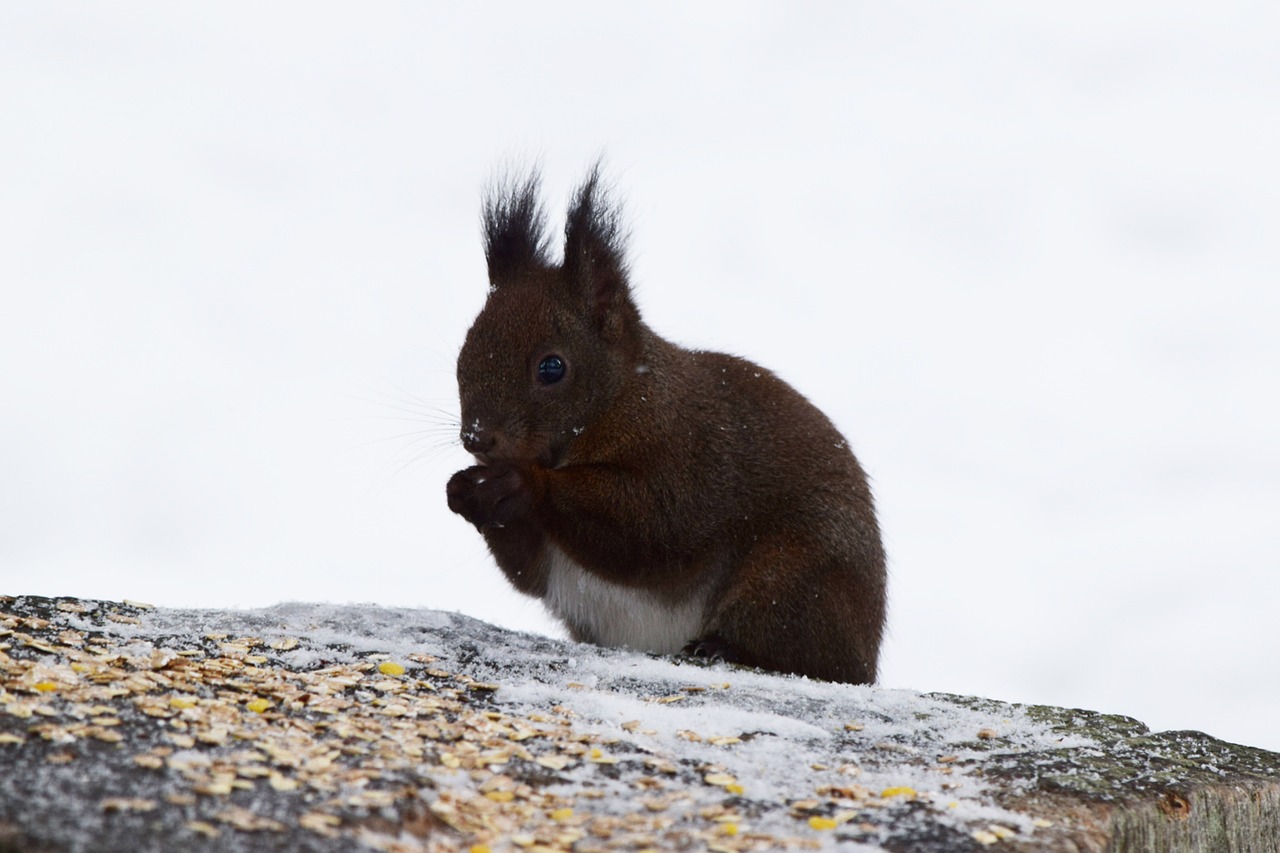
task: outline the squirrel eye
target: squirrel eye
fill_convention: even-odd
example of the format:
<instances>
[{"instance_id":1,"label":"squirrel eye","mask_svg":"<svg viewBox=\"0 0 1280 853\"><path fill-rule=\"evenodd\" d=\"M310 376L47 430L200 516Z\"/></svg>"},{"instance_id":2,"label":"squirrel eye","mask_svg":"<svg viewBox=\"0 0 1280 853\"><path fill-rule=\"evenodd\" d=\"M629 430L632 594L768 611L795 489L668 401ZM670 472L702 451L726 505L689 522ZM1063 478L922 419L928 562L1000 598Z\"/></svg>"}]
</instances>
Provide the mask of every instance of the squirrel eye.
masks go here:
<instances>
[{"instance_id":1,"label":"squirrel eye","mask_svg":"<svg viewBox=\"0 0 1280 853\"><path fill-rule=\"evenodd\" d=\"M563 359L557 355L547 355L539 364L537 370L537 379L540 384L547 385L555 384L564 378L566 371L566 365Z\"/></svg>"}]
</instances>

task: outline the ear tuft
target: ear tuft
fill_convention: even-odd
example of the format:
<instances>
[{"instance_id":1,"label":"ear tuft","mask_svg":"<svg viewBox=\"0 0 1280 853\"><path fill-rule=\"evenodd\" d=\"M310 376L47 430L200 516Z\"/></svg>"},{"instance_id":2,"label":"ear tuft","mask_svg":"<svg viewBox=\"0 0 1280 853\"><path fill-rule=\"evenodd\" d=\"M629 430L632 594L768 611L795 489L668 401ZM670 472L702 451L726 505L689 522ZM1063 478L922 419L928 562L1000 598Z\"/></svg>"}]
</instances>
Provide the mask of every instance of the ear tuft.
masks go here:
<instances>
[{"instance_id":1,"label":"ear tuft","mask_svg":"<svg viewBox=\"0 0 1280 853\"><path fill-rule=\"evenodd\" d=\"M496 181L487 192L483 207L482 222L485 252L491 286L498 287L528 268L547 268L550 264L544 212L539 197L541 177L537 169L533 169L522 181L509 176Z\"/></svg>"},{"instance_id":2,"label":"ear tuft","mask_svg":"<svg viewBox=\"0 0 1280 853\"><path fill-rule=\"evenodd\" d=\"M598 160L590 170L586 179L573 196L566 221L563 269L567 280L586 297L598 321L602 324L620 309L626 310L630 303L625 253L626 235L623 229L619 205L611 199L600 177L601 164Z\"/></svg>"}]
</instances>

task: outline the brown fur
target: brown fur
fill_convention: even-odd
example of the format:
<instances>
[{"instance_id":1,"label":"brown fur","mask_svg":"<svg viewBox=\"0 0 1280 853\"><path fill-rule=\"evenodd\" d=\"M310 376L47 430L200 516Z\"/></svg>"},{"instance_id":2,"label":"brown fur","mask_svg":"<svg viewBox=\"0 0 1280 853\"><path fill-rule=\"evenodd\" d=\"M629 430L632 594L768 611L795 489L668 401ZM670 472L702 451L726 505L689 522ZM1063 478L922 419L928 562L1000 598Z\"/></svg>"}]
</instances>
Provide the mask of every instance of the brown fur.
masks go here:
<instances>
[{"instance_id":1,"label":"brown fur","mask_svg":"<svg viewBox=\"0 0 1280 853\"><path fill-rule=\"evenodd\" d=\"M538 598L546 595L553 546L594 576L673 605L705 593L707 603L698 635L688 637L686 650L780 671L855 683L874 682L885 611L886 565L870 492L863 472L840 433L822 413L774 374L738 357L683 349L659 337L644 324L631 299L616 208L607 202L594 169L570 205L563 264L549 260L536 176L492 193L483 218L492 293L468 335L457 364L464 444L481 463L454 475L448 486L449 506L477 527L514 587ZM565 378L550 385L538 380L538 366L548 354L562 357ZM575 639L595 640L588 629L570 623Z\"/></svg>"}]
</instances>

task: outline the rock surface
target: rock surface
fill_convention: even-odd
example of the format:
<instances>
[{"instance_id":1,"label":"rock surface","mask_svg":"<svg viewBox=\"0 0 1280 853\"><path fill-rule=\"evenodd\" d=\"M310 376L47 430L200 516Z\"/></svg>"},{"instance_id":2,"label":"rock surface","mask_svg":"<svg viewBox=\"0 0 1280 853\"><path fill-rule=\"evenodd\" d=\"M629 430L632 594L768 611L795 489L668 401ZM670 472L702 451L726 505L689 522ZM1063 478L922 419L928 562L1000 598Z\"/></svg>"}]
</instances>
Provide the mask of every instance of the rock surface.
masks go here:
<instances>
[{"instance_id":1,"label":"rock surface","mask_svg":"<svg viewBox=\"0 0 1280 853\"><path fill-rule=\"evenodd\" d=\"M585 646L507 631L462 616L431 611L293 604L255 611L168 610L127 603L0 596L0 851L297 850L678 850L879 849L895 851L1035 850L1280 850L1280 756L1190 732L1151 733L1136 720L1085 711L1013 705L976 698L834 684Z\"/></svg>"}]
</instances>

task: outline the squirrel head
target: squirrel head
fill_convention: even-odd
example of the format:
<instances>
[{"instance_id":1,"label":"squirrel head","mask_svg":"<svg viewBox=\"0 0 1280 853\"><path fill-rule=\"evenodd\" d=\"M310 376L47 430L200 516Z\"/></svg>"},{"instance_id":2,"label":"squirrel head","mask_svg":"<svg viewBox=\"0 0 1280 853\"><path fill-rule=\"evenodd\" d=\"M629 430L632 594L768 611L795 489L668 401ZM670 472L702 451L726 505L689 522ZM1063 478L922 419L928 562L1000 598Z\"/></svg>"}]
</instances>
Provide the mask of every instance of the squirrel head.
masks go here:
<instances>
[{"instance_id":1,"label":"squirrel head","mask_svg":"<svg viewBox=\"0 0 1280 853\"><path fill-rule=\"evenodd\" d=\"M640 358L643 328L629 289L619 212L601 185L598 163L572 197L566 222L563 261L557 265L549 255L545 215L539 199L539 174L496 186L485 199L482 223L490 289L487 302L468 332L457 363L463 446L483 463L504 462L555 467L564 460L575 440L617 399Z\"/></svg>"}]
</instances>

